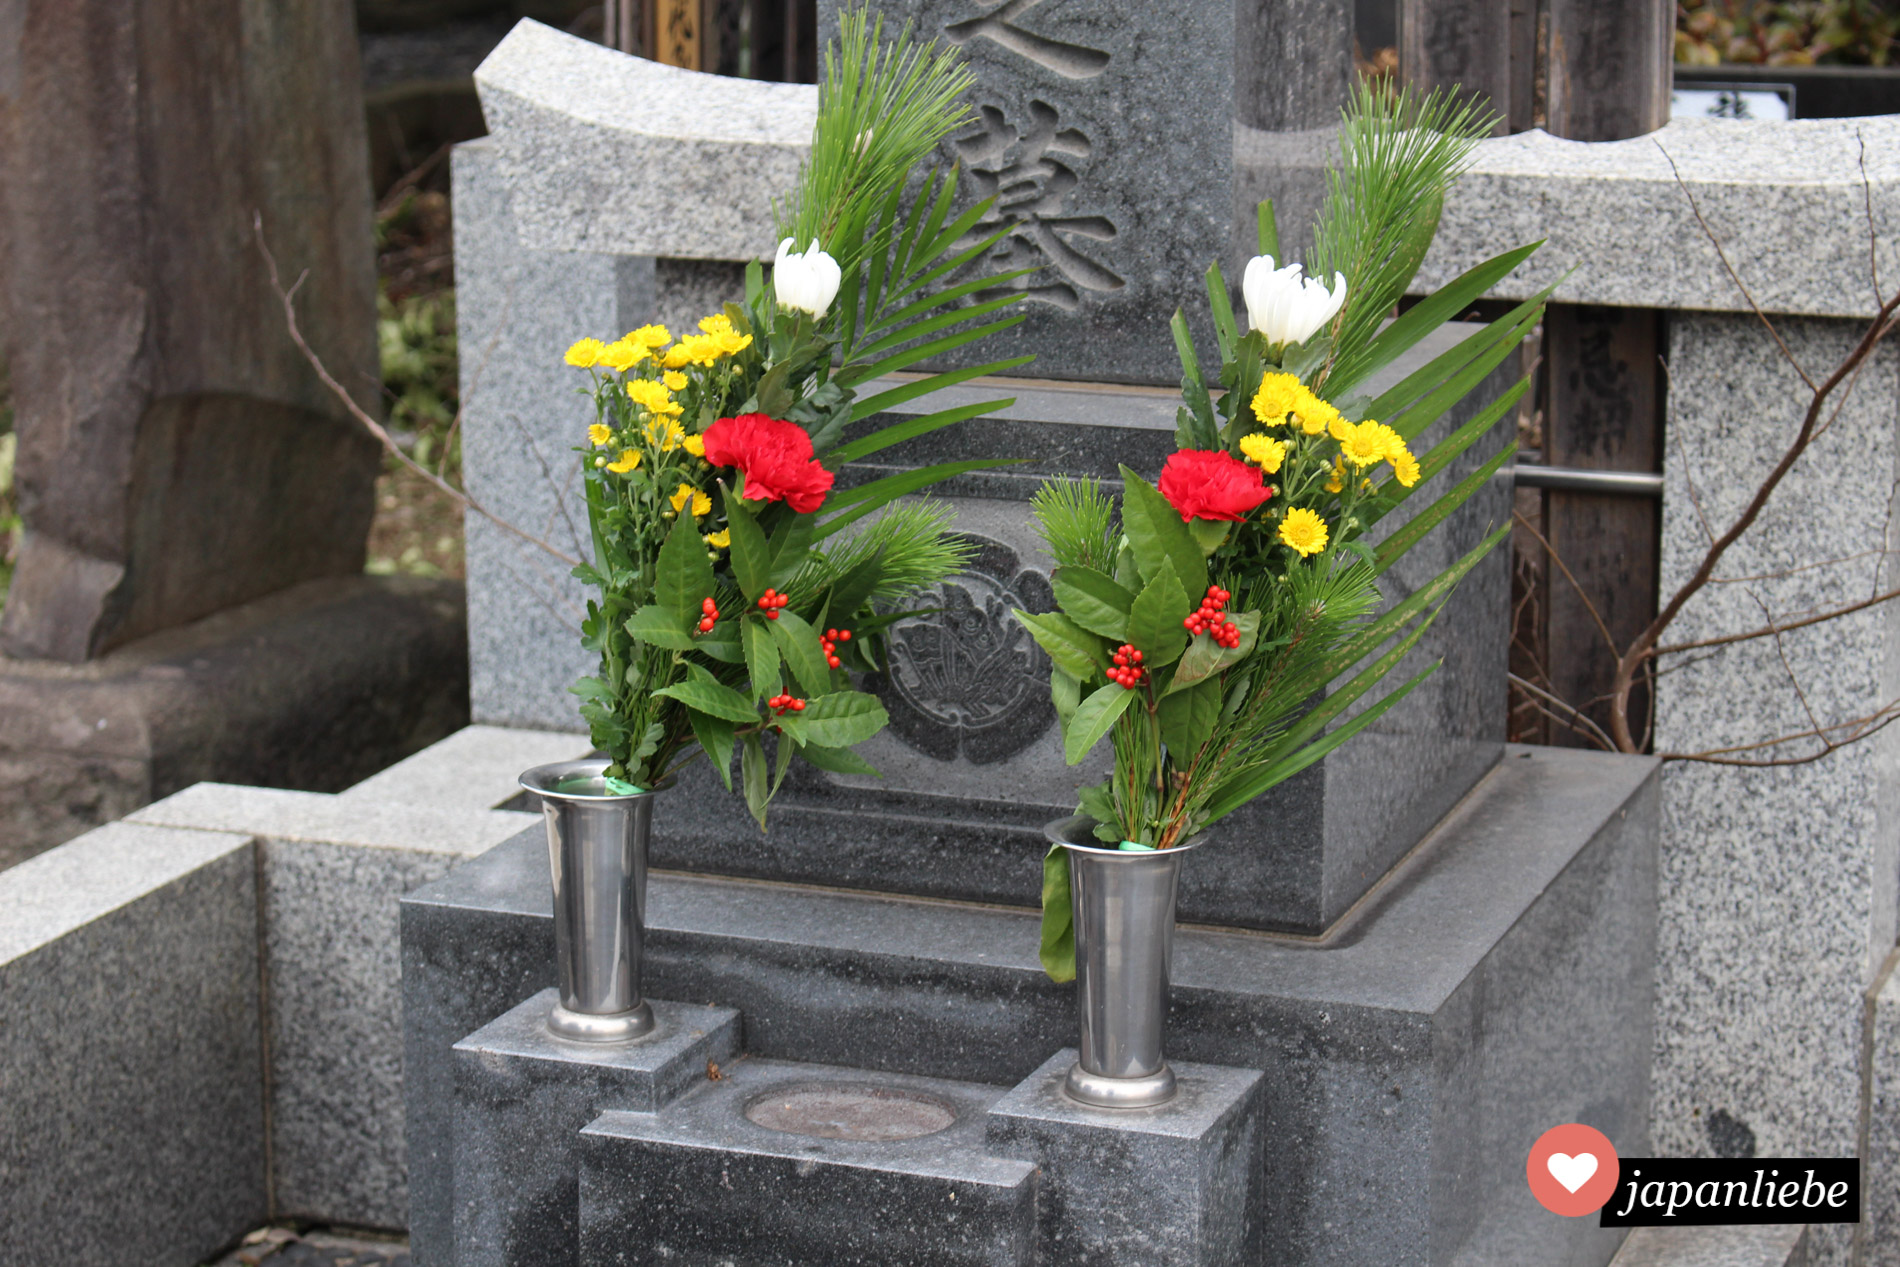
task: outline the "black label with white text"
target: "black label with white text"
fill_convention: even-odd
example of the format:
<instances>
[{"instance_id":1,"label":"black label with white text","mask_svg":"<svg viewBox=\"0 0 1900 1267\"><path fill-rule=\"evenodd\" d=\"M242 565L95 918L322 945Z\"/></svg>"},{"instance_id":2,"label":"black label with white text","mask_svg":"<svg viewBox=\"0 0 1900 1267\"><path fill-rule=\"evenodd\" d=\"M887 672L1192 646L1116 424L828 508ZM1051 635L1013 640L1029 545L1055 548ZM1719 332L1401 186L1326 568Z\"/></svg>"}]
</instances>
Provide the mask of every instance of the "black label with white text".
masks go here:
<instances>
[{"instance_id":1,"label":"black label with white text","mask_svg":"<svg viewBox=\"0 0 1900 1267\"><path fill-rule=\"evenodd\" d=\"M1860 1222L1860 1161L1854 1158L1621 1158L1617 1188L1601 1209L1600 1226L1634 1226L1851 1223Z\"/></svg>"}]
</instances>

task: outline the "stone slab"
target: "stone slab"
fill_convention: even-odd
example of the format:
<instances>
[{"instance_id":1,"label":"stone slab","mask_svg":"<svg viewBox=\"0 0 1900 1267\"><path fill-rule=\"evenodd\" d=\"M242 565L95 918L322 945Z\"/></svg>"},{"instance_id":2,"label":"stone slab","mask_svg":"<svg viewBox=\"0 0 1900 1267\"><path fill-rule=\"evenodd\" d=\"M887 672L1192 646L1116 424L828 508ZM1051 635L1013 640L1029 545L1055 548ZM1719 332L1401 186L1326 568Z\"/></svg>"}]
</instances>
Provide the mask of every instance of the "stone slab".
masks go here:
<instances>
[{"instance_id":1,"label":"stone slab","mask_svg":"<svg viewBox=\"0 0 1900 1267\"><path fill-rule=\"evenodd\" d=\"M0 1261L20 1265L120 1261L163 1267L194 1267L267 1217L255 856L249 836L112 823L0 874L0 1121Z\"/></svg>"},{"instance_id":2,"label":"stone slab","mask_svg":"<svg viewBox=\"0 0 1900 1267\"><path fill-rule=\"evenodd\" d=\"M1810 764L1763 770L1674 762L1665 768L1653 1143L1660 1155L1851 1156L1860 1153L1867 1060L1867 997L1894 945L1900 874L1900 738L1889 729ZM1900 350L1886 347L1842 397L1840 414L1782 484L1754 527L1724 558L1716 575L1753 579L1711 586L1687 605L1667 636L1672 643L1760 628L1764 611L1783 618L1881 592L1893 579L1876 545L1889 537L1894 445L1900 442ZM1682 314L1671 321L1669 357L1671 385L1660 563L1664 594L1683 582L1702 557L1699 511L1713 524L1729 523L1780 454L1799 421L1806 390L1752 317ZM1886 604L1782 635L1667 659L1657 694L1657 749L1685 753L1752 743L1806 727L1806 709L1829 722L1874 713L1900 694L1900 610ZM1853 321L1779 321L1792 354L1815 374L1845 355L1861 332ZM1853 1228L1818 1225L1809 1230L1809 1253L1819 1264L1849 1262ZM1802 756L1812 748L1795 746L1741 756ZM1894 1184L1869 1172L1869 1197Z\"/></svg>"},{"instance_id":3,"label":"stone slab","mask_svg":"<svg viewBox=\"0 0 1900 1267\"><path fill-rule=\"evenodd\" d=\"M429 807L431 813L444 809L483 811L504 808L537 808L515 803L522 792L518 780L521 772L542 764L585 757L591 747L586 739L567 734L470 725L344 791L338 800L351 805L373 802Z\"/></svg>"},{"instance_id":4,"label":"stone slab","mask_svg":"<svg viewBox=\"0 0 1900 1267\"><path fill-rule=\"evenodd\" d=\"M986 1155L984 1117L1001 1088L748 1057L657 1114L608 1111L581 1133L581 1265L611 1267L657 1259L695 1267L724 1263L794 1267L1028 1267L1035 1262L1038 1175L1034 1164ZM785 1093L820 1089L846 1095L869 1087L880 1097L908 1096L949 1126L908 1139L857 1139L796 1134L758 1124L747 1109Z\"/></svg>"},{"instance_id":5,"label":"stone slab","mask_svg":"<svg viewBox=\"0 0 1900 1267\"><path fill-rule=\"evenodd\" d=\"M1058 1052L989 1110L986 1139L992 1152L1034 1162L1042 1171L1043 1207L1037 1263L1043 1267L1126 1264L1136 1267L1257 1263L1262 1260L1261 1228L1254 1223L1265 1145L1260 1071L1174 1061L1178 1093L1166 1104L1144 1109L1101 1109L1080 1104L1064 1094L1063 1083L1078 1054L1072 1047Z\"/></svg>"},{"instance_id":6,"label":"stone slab","mask_svg":"<svg viewBox=\"0 0 1900 1267\"><path fill-rule=\"evenodd\" d=\"M1772 1225L1747 1227L1633 1228L1609 1267L1808 1267L1806 1244L1808 1229L1801 1225Z\"/></svg>"},{"instance_id":7,"label":"stone slab","mask_svg":"<svg viewBox=\"0 0 1900 1267\"><path fill-rule=\"evenodd\" d=\"M399 897L526 828L539 829L538 816L517 812L412 805L270 789L200 784L137 812L137 823L246 833L257 838L261 852L261 912L268 1002L272 1199L279 1214L368 1227L402 1228L407 1215L406 1160L403 1152Z\"/></svg>"},{"instance_id":8,"label":"stone slab","mask_svg":"<svg viewBox=\"0 0 1900 1267\"><path fill-rule=\"evenodd\" d=\"M1654 761L1566 750L1513 748L1467 800L1326 939L1186 927L1177 933L1169 1059L1263 1069L1269 1139L1260 1217L1288 1264L1527 1262L1562 1254L1581 1262L1607 1262L1621 1233L1549 1215L1523 1189L1523 1156L1551 1123L1589 1122L1631 1156L1649 1146L1646 1119L1650 1054L1657 797ZM1034 911L658 873L650 879L648 984L657 995L737 1006L746 1016L748 1051L761 1055L995 1084L1018 1082L1074 1037L1073 989L1051 985L1037 965L1038 921ZM554 980L545 845L527 832L404 899L405 1060L411 1133L441 1129L440 1086L453 1042ZM424 1196L441 1199L445 1158L416 1156L412 1232L418 1263L445 1262ZM1019 865L1034 870L1041 851L1025 851Z\"/></svg>"},{"instance_id":9,"label":"stone slab","mask_svg":"<svg viewBox=\"0 0 1900 1267\"><path fill-rule=\"evenodd\" d=\"M562 1041L548 1031L544 1022L559 993L551 988L536 995L455 1045L455 1262L461 1267L550 1267L578 1262L578 1133L605 1109L653 1113L708 1076L713 1065L728 1066L740 1050L740 1016L732 1009L651 1001L657 1028L638 1043L584 1044Z\"/></svg>"},{"instance_id":10,"label":"stone slab","mask_svg":"<svg viewBox=\"0 0 1900 1267\"><path fill-rule=\"evenodd\" d=\"M1862 1223L1857 1232L1866 1267L1900 1267L1900 978L1893 973L1899 954L1890 957L1869 998L1865 1112L1862 1141L1856 1153L1863 1159Z\"/></svg>"},{"instance_id":11,"label":"stone slab","mask_svg":"<svg viewBox=\"0 0 1900 1267\"><path fill-rule=\"evenodd\" d=\"M0 868L203 779L335 792L442 737L467 722L467 631L462 586L455 582L361 576L309 583L134 642L80 666L0 657Z\"/></svg>"}]
</instances>

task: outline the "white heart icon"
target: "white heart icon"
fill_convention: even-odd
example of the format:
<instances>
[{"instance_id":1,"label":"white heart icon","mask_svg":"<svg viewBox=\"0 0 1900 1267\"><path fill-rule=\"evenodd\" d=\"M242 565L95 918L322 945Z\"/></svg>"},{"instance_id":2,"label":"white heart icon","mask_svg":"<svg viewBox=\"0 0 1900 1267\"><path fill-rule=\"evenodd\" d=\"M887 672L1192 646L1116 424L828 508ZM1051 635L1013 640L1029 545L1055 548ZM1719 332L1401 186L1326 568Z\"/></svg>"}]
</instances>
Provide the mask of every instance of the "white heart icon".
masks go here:
<instances>
[{"instance_id":1,"label":"white heart icon","mask_svg":"<svg viewBox=\"0 0 1900 1267\"><path fill-rule=\"evenodd\" d=\"M1594 1153L1580 1152L1574 1156L1556 1151L1547 1159L1547 1168L1552 1177L1570 1193L1575 1194L1596 1173L1599 1163Z\"/></svg>"}]
</instances>

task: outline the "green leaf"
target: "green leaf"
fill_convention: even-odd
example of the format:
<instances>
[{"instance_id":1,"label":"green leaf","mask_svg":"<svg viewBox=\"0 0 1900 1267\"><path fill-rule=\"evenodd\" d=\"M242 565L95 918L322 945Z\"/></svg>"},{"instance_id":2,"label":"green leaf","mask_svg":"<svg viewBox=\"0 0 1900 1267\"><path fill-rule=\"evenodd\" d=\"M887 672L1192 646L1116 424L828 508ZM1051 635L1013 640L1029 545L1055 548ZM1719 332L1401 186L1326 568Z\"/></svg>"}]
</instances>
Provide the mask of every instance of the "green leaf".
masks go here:
<instances>
[{"instance_id":1,"label":"green leaf","mask_svg":"<svg viewBox=\"0 0 1900 1267\"><path fill-rule=\"evenodd\" d=\"M1092 569L1075 566L1064 566L1056 569L1051 578L1051 584L1062 613L1084 629L1120 642L1126 642L1128 618L1135 596L1110 578Z\"/></svg>"},{"instance_id":2,"label":"green leaf","mask_svg":"<svg viewBox=\"0 0 1900 1267\"><path fill-rule=\"evenodd\" d=\"M1136 699L1139 692L1127 689L1115 683L1107 683L1082 700L1077 708L1065 737L1065 758L1068 765L1079 764Z\"/></svg>"},{"instance_id":3,"label":"green leaf","mask_svg":"<svg viewBox=\"0 0 1900 1267\"><path fill-rule=\"evenodd\" d=\"M1051 700L1064 733L1081 699L1081 681L1057 666L1051 672Z\"/></svg>"},{"instance_id":4,"label":"green leaf","mask_svg":"<svg viewBox=\"0 0 1900 1267\"><path fill-rule=\"evenodd\" d=\"M827 501L825 509L839 511L816 528L814 540L822 540L898 498L921 490L963 473L1017 464L1027 459L977 459L942 463L886 476L834 495Z\"/></svg>"},{"instance_id":5,"label":"green leaf","mask_svg":"<svg viewBox=\"0 0 1900 1267\"><path fill-rule=\"evenodd\" d=\"M1210 265L1205 277L1206 286L1222 363L1234 361L1239 336L1232 307L1228 287L1218 261Z\"/></svg>"},{"instance_id":6,"label":"green leaf","mask_svg":"<svg viewBox=\"0 0 1900 1267\"><path fill-rule=\"evenodd\" d=\"M1187 646L1188 636L1183 624L1192 609L1187 595L1176 576L1171 558L1163 557L1156 573L1132 603L1127 623L1127 640L1143 653L1143 666L1151 670L1173 663Z\"/></svg>"},{"instance_id":7,"label":"green leaf","mask_svg":"<svg viewBox=\"0 0 1900 1267\"><path fill-rule=\"evenodd\" d=\"M1014 397L957 407L915 417L861 437L833 451L832 460L839 464L851 462L895 445L1014 404Z\"/></svg>"},{"instance_id":8,"label":"green leaf","mask_svg":"<svg viewBox=\"0 0 1900 1267\"><path fill-rule=\"evenodd\" d=\"M798 747L798 755L819 769L834 773L880 777L878 770L849 748L831 748L816 744L806 743Z\"/></svg>"},{"instance_id":9,"label":"green leaf","mask_svg":"<svg viewBox=\"0 0 1900 1267\"><path fill-rule=\"evenodd\" d=\"M1530 380L1526 377L1419 458L1419 478L1412 489L1399 485L1395 477L1387 477L1378 491L1387 502L1384 506L1365 512L1368 527L1389 515L1505 417L1530 387Z\"/></svg>"},{"instance_id":10,"label":"green leaf","mask_svg":"<svg viewBox=\"0 0 1900 1267\"><path fill-rule=\"evenodd\" d=\"M746 696L719 683L698 678L692 678L655 690L653 695L673 699L713 716L740 723L757 722L759 715L756 708Z\"/></svg>"},{"instance_id":11,"label":"green leaf","mask_svg":"<svg viewBox=\"0 0 1900 1267\"><path fill-rule=\"evenodd\" d=\"M722 618L711 633L694 635L694 649L711 659L724 663L737 665L745 662L736 620Z\"/></svg>"},{"instance_id":12,"label":"green leaf","mask_svg":"<svg viewBox=\"0 0 1900 1267\"><path fill-rule=\"evenodd\" d=\"M1541 309L1532 312L1493 338L1486 339L1488 346L1484 352L1428 393L1407 406L1402 412L1389 419L1390 425L1408 441L1424 432L1453 406L1463 399L1511 353L1541 318Z\"/></svg>"},{"instance_id":13,"label":"green leaf","mask_svg":"<svg viewBox=\"0 0 1900 1267\"><path fill-rule=\"evenodd\" d=\"M1493 478L1499 469L1516 454L1517 444L1514 440L1492 459L1463 479L1386 539L1377 549L1377 571L1382 572L1390 567L1422 538L1468 499L1477 489Z\"/></svg>"},{"instance_id":14,"label":"green leaf","mask_svg":"<svg viewBox=\"0 0 1900 1267\"><path fill-rule=\"evenodd\" d=\"M779 694L781 686L778 648L769 629L769 622L759 613L748 613L741 622L745 660L753 700L762 700Z\"/></svg>"},{"instance_id":15,"label":"green leaf","mask_svg":"<svg viewBox=\"0 0 1900 1267\"><path fill-rule=\"evenodd\" d=\"M817 523L812 515L787 513L768 542L768 552L771 558L767 584L781 587L790 583L806 565L810 557L810 546Z\"/></svg>"},{"instance_id":16,"label":"green leaf","mask_svg":"<svg viewBox=\"0 0 1900 1267\"><path fill-rule=\"evenodd\" d=\"M1121 466L1124 481L1123 522L1140 574L1145 581L1153 579L1164 557L1172 561L1175 574L1184 591L1195 601L1204 595L1208 586L1205 556L1180 515L1155 488L1126 466Z\"/></svg>"},{"instance_id":17,"label":"green leaf","mask_svg":"<svg viewBox=\"0 0 1900 1267\"><path fill-rule=\"evenodd\" d=\"M763 531L742 497L735 493L721 480L720 485L730 536L730 559L733 575L748 605L753 605L770 583L770 556Z\"/></svg>"},{"instance_id":18,"label":"green leaf","mask_svg":"<svg viewBox=\"0 0 1900 1267\"><path fill-rule=\"evenodd\" d=\"M694 734L708 759L728 791L732 791L731 774L731 759L735 744L735 727L730 721L704 713L689 707L686 712Z\"/></svg>"},{"instance_id":19,"label":"green leaf","mask_svg":"<svg viewBox=\"0 0 1900 1267\"><path fill-rule=\"evenodd\" d=\"M1233 648L1220 647L1207 633L1196 635L1189 643L1176 668L1168 689L1170 694L1187 688L1245 659L1254 649L1261 617L1257 610L1228 614L1228 618L1241 632L1240 642Z\"/></svg>"},{"instance_id":20,"label":"green leaf","mask_svg":"<svg viewBox=\"0 0 1900 1267\"><path fill-rule=\"evenodd\" d=\"M1106 654L1099 638L1060 612L1036 614L1014 609L1012 614L1048 654L1058 670L1073 679L1088 679L1106 667Z\"/></svg>"},{"instance_id":21,"label":"green leaf","mask_svg":"<svg viewBox=\"0 0 1900 1267\"><path fill-rule=\"evenodd\" d=\"M767 807L771 796L767 763L759 734L753 732L741 735L741 770L744 795L749 809L763 830L766 824Z\"/></svg>"},{"instance_id":22,"label":"green leaf","mask_svg":"<svg viewBox=\"0 0 1900 1267\"><path fill-rule=\"evenodd\" d=\"M813 743L832 748L846 748L866 741L878 733L888 722L888 715L875 696L857 691L843 690L810 699L802 712L789 713L780 719L789 733L795 733L800 743Z\"/></svg>"},{"instance_id":23,"label":"green leaf","mask_svg":"<svg viewBox=\"0 0 1900 1267\"><path fill-rule=\"evenodd\" d=\"M802 618L788 609L782 609L777 621L768 622L771 634L797 682L807 696L820 696L832 689L832 677L817 632Z\"/></svg>"},{"instance_id":24,"label":"green leaf","mask_svg":"<svg viewBox=\"0 0 1900 1267\"><path fill-rule=\"evenodd\" d=\"M1157 714L1163 741L1174 756L1176 768L1183 768L1207 741L1219 719L1223 697L1222 683L1217 680L1204 680L1195 686L1168 694L1161 701Z\"/></svg>"},{"instance_id":25,"label":"green leaf","mask_svg":"<svg viewBox=\"0 0 1900 1267\"><path fill-rule=\"evenodd\" d=\"M1266 199L1259 203L1257 209L1257 232L1258 254L1273 257L1277 265L1285 262L1280 259L1279 238L1272 199Z\"/></svg>"},{"instance_id":26,"label":"green leaf","mask_svg":"<svg viewBox=\"0 0 1900 1267\"><path fill-rule=\"evenodd\" d=\"M629 636L638 641L669 650L682 651L694 650L696 645L689 627L679 620L671 610L658 602L642 606L623 625Z\"/></svg>"},{"instance_id":27,"label":"green leaf","mask_svg":"<svg viewBox=\"0 0 1900 1267\"><path fill-rule=\"evenodd\" d=\"M1186 424L1177 435L1177 446L1181 448L1207 450L1219 447L1217 424L1189 331L1181 311L1176 309L1170 325L1183 373L1182 391L1187 411Z\"/></svg>"},{"instance_id":28,"label":"green leaf","mask_svg":"<svg viewBox=\"0 0 1900 1267\"><path fill-rule=\"evenodd\" d=\"M1233 525L1227 521L1206 520L1197 518L1190 521L1187 525L1190 533L1200 547L1204 557L1210 557L1226 540Z\"/></svg>"},{"instance_id":29,"label":"green leaf","mask_svg":"<svg viewBox=\"0 0 1900 1267\"><path fill-rule=\"evenodd\" d=\"M1028 364L1035 360L1032 355L980 366L932 374L925 377L900 383L874 396L859 400L854 407L851 417L852 422L858 422L908 401L978 377L1003 373ZM841 385L854 387L861 384L862 378L840 374Z\"/></svg>"},{"instance_id":30,"label":"green leaf","mask_svg":"<svg viewBox=\"0 0 1900 1267\"><path fill-rule=\"evenodd\" d=\"M1053 844L1045 857L1039 959L1046 973L1057 984L1074 980L1076 974L1069 856L1065 847Z\"/></svg>"}]
</instances>

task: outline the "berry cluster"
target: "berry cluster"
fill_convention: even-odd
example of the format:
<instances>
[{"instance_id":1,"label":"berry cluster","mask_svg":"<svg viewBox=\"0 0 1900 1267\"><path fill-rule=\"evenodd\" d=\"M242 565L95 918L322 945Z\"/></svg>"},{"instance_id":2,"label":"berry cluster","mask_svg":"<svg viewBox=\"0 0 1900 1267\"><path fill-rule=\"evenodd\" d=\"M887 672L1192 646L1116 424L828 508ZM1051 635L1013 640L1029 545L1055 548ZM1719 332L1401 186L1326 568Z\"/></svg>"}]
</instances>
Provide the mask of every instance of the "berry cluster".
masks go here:
<instances>
[{"instance_id":1,"label":"berry cluster","mask_svg":"<svg viewBox=\"0 0 1900 1267\"><path fill-rule=\"evenodd\" d=\"M788 605L790 601L789 597L771 588L767 588L756 604L764 613L767 619L776 621L779 615L779 611Z\"/></svg>"},{"instance_id":2,"label":"berry cluster","mask_svg":"<svg viewBox=\"0 0 1900 1267\"><path fill-rule=\"evenodd\" d=\"M829 666L834 669L841 667L841 661L835 650L837 642L850 641L852 635L849 629L840 630L832 628L824 631L820 638L821 648Z\"/></svg>"},{"instance_id":3,"label":"berry cluster","mask_svg":"<svg viewBox=\"0 0 1900 1267\"><path fill-rule=\"evenodd\" d=\"M709 596L702 600L702 617L698 623L697 628L700 633L710 632L714 627L720 615L713 598Z\"/></svg>"},{"instance_id":4,"label":"berry cluster","mask_svg":"<svg viewBox=\"0 0 1900 1267\"><path fill-rule=\"evenodd\" d=\"M1113 654L1113 665L1107 672L1107 677L1128 690L1134 690L1145 681L1147 676L1146 670L1141 667L1143 653L1131 644L1123 644Z\"/></svg>"},{"instance_id":5,"label":"berry cluster","mask_svg":"<svg viewBox=\"0 0 1900 1267\"><path fill-rule=\"evenodd\" d=\"M767 700L767 706L773 710L775 715L783 715L786 711L801 712L805 710L807 704L806 700L793 697L788 693L782 693Z\"/></svg>"},{"instance_id":6,"label":"berry cluster","mask_svg":"<svg viewBox=\"0 0 1900 1267\"><path fill-rule=\"evenodd\" d=\"M1231 598L1231 592L1216 585L1210 585L1199 609L1184 620L1183 624L1191 636L1206 632L1218 646L1231 649L1239 645L1241 635L1238 626L1224 616L1224 607Z\"/></svg>"}]
</instances>

